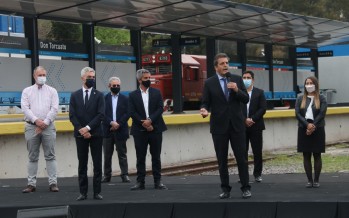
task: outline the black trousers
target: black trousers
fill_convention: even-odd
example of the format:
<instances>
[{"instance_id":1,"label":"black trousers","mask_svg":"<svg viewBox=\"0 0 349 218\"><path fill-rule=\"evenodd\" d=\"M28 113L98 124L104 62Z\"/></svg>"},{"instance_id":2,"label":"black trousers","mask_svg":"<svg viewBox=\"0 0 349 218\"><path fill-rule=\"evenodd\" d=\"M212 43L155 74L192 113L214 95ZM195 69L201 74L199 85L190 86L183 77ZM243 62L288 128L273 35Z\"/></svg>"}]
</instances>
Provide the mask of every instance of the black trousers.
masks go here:
<instances>
[{"instance_id":1,"label":"black trousers","mask_svg":"<svg viewBox=\"0 0 349 218\"><path fill-rule=\"evenodd\" d=\"M253 151L254 167L253 174L256 178L257 177L262 175L263 161L262 153L263 145L263 135L262 130L258 130L254 131L246 131L246 159L248 159L249 142L251 143L252 153Z\"/></svg>"},{"instance_id":2,"label":"black trousers","mask_svg":"<svg viewBox=\"0 0 349 218\"><path fill-rule=\"evenodd\" d=\"M161 156L162 142L162 133L155 133L143 131L135 135L133 135L136 152L137 160L136 166L137 170L137 182L144 183L146 174L146 156L148 148L148 144L152 160L152 168L154 183L160 182L161 178L161 159L160 154Z\"/></svg>"},{"instance_id":3,"label":"black trousers","mask_svg":"<svg viewBox=\"0 0 349 218\"><path fill-rule=\"evenodd\" d=\"M107 178L111 178L112 172L112 158L114 151L114 146L115 144L115 149L117 153L118 157L119 165L121 172L121 176L126 175L128 175L128 166L127 153L126 140L117 140L115 132L111 132L111 137L103 139L103 144L104 164L104 177Z\"/></svg>"},{"instance_id":4,"label":"black trousers","mask_svg":"<svg viewBox=\"0 0 349 218\"><path fill-rule=\"evenodd\" d=\"M245 131L239 132L234 132L231 127L227 134L212 134L213 141L218 162L221 182L221 187L224 192L230 192L231 188L229 184L228 160L228 156L229 142L230 142L238 167L238 171L241 183L241 191L249 190L251 188L249 184L248 164L245 153L246 151L245 135Z\"/></svg>"},{"instance_id":5,"label":"black trousers","mask_svg":"<svg viewBox=\"0 0 349 218\"><path fill-rule=\"evenodd\" d=\"M82 194L88 194L88 182L87 169L88 159L89 147L91 150L91 154L93 162L93 173L94 171L93 180L93 190L95 194L99 194L101 191L102 167L102 149L103 137L93 137L89 139L85 139L82 137L76 137L77 152L79 164L78 167L78 176L80 192Z\"/></svg>"}]
</instances>

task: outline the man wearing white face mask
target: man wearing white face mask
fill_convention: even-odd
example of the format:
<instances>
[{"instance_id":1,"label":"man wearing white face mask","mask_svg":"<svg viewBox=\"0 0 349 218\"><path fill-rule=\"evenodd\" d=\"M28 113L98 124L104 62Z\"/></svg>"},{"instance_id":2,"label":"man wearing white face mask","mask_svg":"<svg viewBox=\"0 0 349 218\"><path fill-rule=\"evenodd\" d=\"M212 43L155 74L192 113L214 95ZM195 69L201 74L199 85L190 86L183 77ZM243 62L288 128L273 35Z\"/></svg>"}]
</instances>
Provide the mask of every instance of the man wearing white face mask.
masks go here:
<instances>
[{"instance_id":1,"label":"man wearing white face mask","mask_svg":"<svg viewBox=\"0 0 349 218\"><path fill-rule=\"evenodd\" d=\"M45 159L49 185L49 191L54 192L58 192L59 190L57 184L57 167L55 153L56 131L54 123L58 110L58 94L55 88L52 87L45 84L47 73L43 66L39 66L34 69L33 76L35 80L35 84L24 89L21 98L21 107L24 114L26 123L25 128L25 138L27 143L27 147L29 160L27 168L28 170L28 183L26 188L21 192L26 193L36 192L36 180L38 165L40 146L42 144Z\"/></svg>"},{"instance_id":2,"label":"man wearing white face mask","mask_svg":"<svg viewBox=\"0 0 349 218\"><path fill-rule=\"evenodd\" d=\"M246 158L248 158L249 143L251 143L252 153L253 151L254 167L253 173L256 182L262 182L262 173L263 161L262 157L263 141L263 130L265 130L265 126L263 117L267 109L267 105L263 90L256 87L254 87L254 73L251 71L247 71L242 74L243 81L249 95L249 102L242 105L242 110L244 118L246 129Z\"/></svg>"}]
</instances>

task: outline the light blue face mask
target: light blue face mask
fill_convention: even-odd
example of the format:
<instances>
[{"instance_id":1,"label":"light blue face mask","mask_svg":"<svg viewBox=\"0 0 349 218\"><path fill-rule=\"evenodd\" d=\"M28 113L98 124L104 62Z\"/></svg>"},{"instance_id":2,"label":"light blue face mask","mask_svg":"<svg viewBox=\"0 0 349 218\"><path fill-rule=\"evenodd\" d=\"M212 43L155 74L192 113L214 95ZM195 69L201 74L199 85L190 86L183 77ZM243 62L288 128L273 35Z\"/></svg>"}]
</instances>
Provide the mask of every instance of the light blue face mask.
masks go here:
<instances>
[{"instance_id":1,"label":"light blue face mask","mask_svg":"<svg viewBox=\"0 0 349 218\"><path fill-rule=\"evenodd\" d=\"M243 81L246 88L249 88L251 86L252 82L252 80L250 79L244 79Z\"/></svg>"}]
</instances>

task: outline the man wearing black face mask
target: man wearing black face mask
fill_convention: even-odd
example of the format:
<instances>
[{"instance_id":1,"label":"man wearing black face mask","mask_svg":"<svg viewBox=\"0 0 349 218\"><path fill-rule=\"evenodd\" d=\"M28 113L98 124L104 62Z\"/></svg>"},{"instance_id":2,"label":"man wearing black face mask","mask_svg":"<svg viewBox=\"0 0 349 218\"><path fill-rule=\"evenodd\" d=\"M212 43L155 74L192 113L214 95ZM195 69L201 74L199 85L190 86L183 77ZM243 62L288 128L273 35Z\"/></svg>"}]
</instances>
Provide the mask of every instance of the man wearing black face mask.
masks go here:
<instances>
[{"instance_id":1,"label":"man wearing black face mask","mask_svg":"<svg viewBox=\"0 0 349 218\"><path fill-rule=\"evenodd\" d=\"M101 183L106 183L110 182L112 174L112 157L114 150L114 144L115 146L115 150L117 151L121 175L122 182L130 182L128 175L128 168L127 153L126 142L129 137L129 131L127 122L129 118L128 107L128 97L120 93L120 88L121 82L118 77L110 77L108 86L111 92L105 96L105 116L103 124L104 136L103 148L104 156L104 177Z\"/></svg>"},{"instance_id":2,"label":"man wearing black face mask","mask_svg":"<svg viewBox=\"0 0 349 218\"><path fill-rule=\"evenodd\" d=\"M74 127L74 135L76 142L77 152L79 164L78 167L78 175L80 194L76 200L79 201L86 200L88 191L88 179L87 175L88 157L89 150L91 150L91 154L93 162L93 189L94 193L93 198L96 200L101 200L104 198L100 195L101 191L102 167L102 149L103 137L102 122L104 119L105 105L103 93L100 92L93 87L95 82L95 70L89 67L84 67L81 71L81 79L83 83L82 88L72 93L70 98L69 115L70 120Z\"/></svg>"},{"instance_id":3,"label":"man wearing black face mask","mask_svg":"<svg viewBox=\"0 0 349 218\"><path fill-rule=\"evenodd\" d=\"M146 69L141 69L136 72L136 77L140 85L138 89L130 93L129 98L129 112L132 119L131 135L133 135L137 158L137 183L130 190L143 190L145 187L146 165L145 165L148 146L152 157L152 168L154 183L154 188L160 190L166 190L167 188L161 181L161 159L160 159L162 143L162 133L167 129L162 116L163 110L163 102L160 90L150 87L150 78L151 74Z\"/></svg>"}]
</instances>

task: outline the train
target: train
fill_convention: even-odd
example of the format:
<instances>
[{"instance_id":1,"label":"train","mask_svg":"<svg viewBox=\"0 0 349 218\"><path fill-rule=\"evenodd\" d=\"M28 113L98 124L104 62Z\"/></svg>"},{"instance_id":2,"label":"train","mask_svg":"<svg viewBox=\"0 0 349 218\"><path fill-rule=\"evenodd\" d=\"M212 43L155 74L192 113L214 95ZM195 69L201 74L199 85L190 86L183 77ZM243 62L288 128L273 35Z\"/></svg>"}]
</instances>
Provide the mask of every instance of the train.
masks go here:
<instances>
[{"instance_id":1,"label":"train","mask_svg":"<svg viewBox=\"0 0 349 218\"><path fill-rule=\"evenodd\" d=\"M199 55L181 54L182 64L181 63L182 70L182 88L183 110L194 110L199 109L201 101L204 83L207 78L207 72L206 55ZM142 55L142 68L147 69L151 74L151 81L152 87L159 89L163 97L164 103L164 111L171 111L173 107L172 80L172 57L171 53L160 53L158 54L148 54Z\"/></svg>"}]
</instances>

